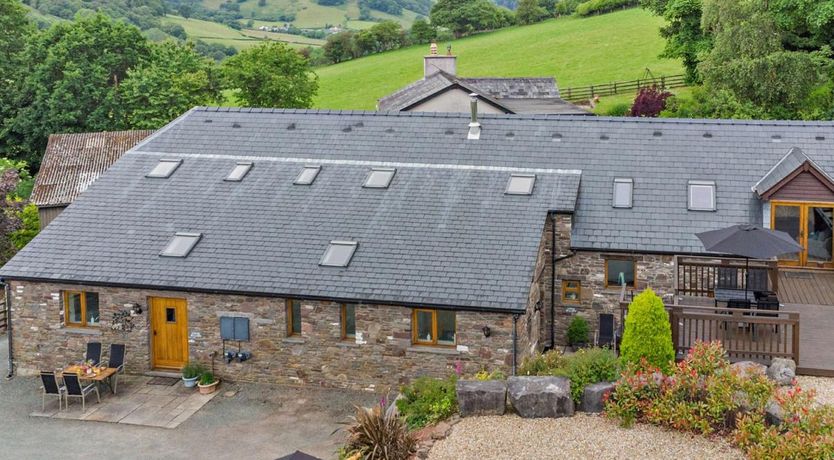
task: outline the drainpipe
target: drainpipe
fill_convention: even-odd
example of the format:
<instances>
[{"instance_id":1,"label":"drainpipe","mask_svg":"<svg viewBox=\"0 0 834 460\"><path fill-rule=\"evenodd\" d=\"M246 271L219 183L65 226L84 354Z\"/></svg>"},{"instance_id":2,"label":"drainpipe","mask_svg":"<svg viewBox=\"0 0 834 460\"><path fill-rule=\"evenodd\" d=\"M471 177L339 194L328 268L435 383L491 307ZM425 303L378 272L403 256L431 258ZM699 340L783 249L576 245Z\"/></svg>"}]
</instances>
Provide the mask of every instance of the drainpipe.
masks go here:
<instances>
[{"instance_id":1,"label":"drainpipe","mask_svg":"<svg viewBox=\"0 0 834 460\"><path fill-rule=\"evenodd\" d=\"M12 332L11 303L11 289L8 283L4 285L6 309L7 335L8 347L8 373L5 380L11 379L14 375L13 345Z\"/></svg>"},{"instance_id":2,"label":"drainpipe","mask_svg":"<svg viewBox=\"0 0 834 460\"><path fill-rule=\"evenodd\" d=\"M517 321L520 315L516 314L513 314L512 346L513 347L512 354L512 375L515 376L517 367Z\"/></svg>"},{"instance_id":3,"label":"drainpipe","mask_svg":"<svg viewBox=\"0 0 834 460\"><path fill-rule=\"evenodd\" d=\"M550 317L551 321L550 332L550 349L555 348L555 272L557 262L573 257L576 253L570 252L563 256L556 257L556 213L551 213L551 273L550 292L551 296L550 309Z\"/></svg>"}]
</instances>

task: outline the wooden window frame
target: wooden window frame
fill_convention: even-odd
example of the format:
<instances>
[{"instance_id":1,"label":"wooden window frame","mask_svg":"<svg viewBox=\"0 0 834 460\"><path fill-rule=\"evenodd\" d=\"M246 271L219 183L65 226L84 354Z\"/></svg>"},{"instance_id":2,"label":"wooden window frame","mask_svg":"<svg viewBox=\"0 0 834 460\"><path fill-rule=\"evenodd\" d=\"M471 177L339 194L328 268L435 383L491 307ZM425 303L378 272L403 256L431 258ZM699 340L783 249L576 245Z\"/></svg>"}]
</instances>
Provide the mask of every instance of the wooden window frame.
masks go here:
<instances>
[{"instance_id":1,"label":"wooden window frame","mask_svg":"<svg viewBox=\"0 0 834 460\"><path fill-rule=\"evenodd\" d=\"M608 262L612 260L621 261L627 261L632 263L633 279L633 284L626 284L626 287L632 289L636 289L638 280L637 271L637 263L636 259L630 258L604 257L604 274L605 288L614 287L618 288L621 286L617 284L613 285L609 284L608 267Z\"/></svg>"},{"instance_id":2,"label":"wooden window frame","mask_svg":"<svg viewBox=\"0 0 834 460\"><path fill-rule=\"evenodd\" d=\"M98 293L91 291L68 290L62 292L62 296L64 309L64 324L66 327L81 328L95 328L99 327L101 319L101 307L99 302L99 323L87 324L87 305L86 300L87 294L95 294L98 298ZM78 323L70 321L69 308L69 297L73 294L78 294L80 299L81 307L81 322Z\"/></svg>"},{"instance_id":3,"label":"wooden window frame","mask_svg":"<svg viewBox=\"0 0 834 460\"><path fill-rule=\"evenodd\" d=\"M569 304L577 304L581 303L581 298L582 284L580 280L570 279L561 279L562 295L562 302ZM575 300L567 298L566 294L574 292L577 294L577 299ZM575 288L567 287L568 283L577 283L577 286Z\"/></svg>"},{"instance_id":4,"label":"wooden window frame","mask_svg":"<svg viewBox=\"0 0 834 460\"><path fill-rule=\"evenodd\" d=\"M347 321L347 308L348 304L341 304L340 308L341 312L341 340L348 340L355 339L356 335L354 329L354 334L348 334L346 329ZM354 306L354 327L356 323L355 312L356 314L356 304L350 304Z\"/></svg>"},{"instance_id":5,"label":"wooden window frame","mask_svg":"<svg viewBox=\"0 0 834 460\"><path fill-rule=\"evenodd\" d=\"M437 321L437 314L439 310L427 308L414 308L412 311L412 345L446 348L454 348L457 344L457 324L456 311L454 316L455 321L454 325L455 335L455 343L449 344L438 343L438 334L437 330L438 326ZM419 340L417 333L418 329L417 324L417 316L419 312L427 312L431 313L432 319L432 341Z\"/></svg>"},{"instance_id":6,"label":"wooden window frame","mask_svg":"<svg viewBox=\"0 0 834 460\"><path fill-rule=\"evenodd\" d=\"M293 331L294 316L293 315L293 302L299 302L299 315L301 312L301 307L300 302L296 299L286 299L286 311L287 327L286 331L287 333L287 337L299 337L302 333L300 329L298 332Z\"/></svg>"}]
</instances>

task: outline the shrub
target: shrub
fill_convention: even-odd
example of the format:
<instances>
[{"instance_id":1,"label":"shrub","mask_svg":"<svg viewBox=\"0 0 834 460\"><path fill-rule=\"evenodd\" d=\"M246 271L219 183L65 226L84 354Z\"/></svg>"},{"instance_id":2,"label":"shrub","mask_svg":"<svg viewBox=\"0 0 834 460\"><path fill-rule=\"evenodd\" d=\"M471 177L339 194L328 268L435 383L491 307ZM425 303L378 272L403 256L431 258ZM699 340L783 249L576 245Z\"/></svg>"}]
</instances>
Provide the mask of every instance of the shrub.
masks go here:
<instances>
[{"instance_id":1,"label":"shrub","mask_svg":"<svg viewBox=\"0 0 834 460\"><path fill-rule=\"evenodd\" d=\"M207 372L203 372L200 376L199 383L202 385L209 385L215 382L217 380L216 379L212 372L205 371Z\"/></svg>"},{"instance_id":2,"label":"shrub","mask_svg":"<svg viewBox=\"0 0 834 460\"><path fill-rule=\"evenodd\" d=\"M632 104L627 103L623 102L624 103L618 103L610 107L605 113L605 115L610 116L620 117L629 116L632 109Z\"/></svg>"},{"instance_id":3,"label":"shrub","mask_svg":"<svg viewBox=\"0 0 834 460\"><path fill-rule=\"evenodd\" d=\"M200 377L206 372L206 368L202 364L195 362L188 362L182 369L182 376L187 379L195 378Z\"/></svg>"},{"instance_id":4,"label":"shrub","mask_svg":"<svg viewBox=\"0 0 834 460\"><path fill-rule=\"evenodd\" d=\"M406 460L416 451L416 440L409 431L405 422L392 411L386 411L382 404L371 408L362 408L358 407L354 422L348 429L348 438L342 454L346 457L352 457L357 455L361 458L373 460Z\"/></svg>"},{"instance_id":5,"label":"shrub","mask_svg":"<svg viewBox=\"0 0 834 460\"><path fill-rule=\"evenodd\" d=\"M580 316L574 316L569 325L567 332L567 340L569 345L584 344L588 343L589 339L589 328L587 320Z\"/></svg>"},{"instance_id":6,"label":"shrub","mask_svg":"<svg viewBox=\"0 0 834 460\"><path fill-rule=\"evenodd\" d=\"M539 353L525 357L517 370L517 374L521 376L536 376L557 375L557 370L565 367L566 363L566 358L559 350L551 350L543 354Z\"/></svg>"},{"instance_id":7,"label":"shrub","mask_svg":"<svg viewBox=\"0 0 834 460\"><path fill-rule=\"evenodd\" d=\"M471 379L481 381L498 380L506 380L506 376L499 368L489 373L485 368L477 373Z\"/></svg>"},{"instance_id":8,"label":"shrub","mask_svg":"<svg viewBox=\"0 0 834 460\"><path fill-rule=\"evenodd\" d=\"M671 337L671 328L668 314L665 309L662 301L651 289L647 289L634 298L629 307L621 347L621 355L625 362L638 364L645 358L647 363L663 370L668 370L675 357L675 353Z\"/></svg>"},{"instance_id":9,"label":"shrub","mask_svg":"<svg viewBox=\"0 0 834 460\"><path fill-rule=\"evenodd\" d=\"M620 367L616 354L607 348L596 348L583 349L571 356L567 357L567 363L564 369L563 375L569 378L571 383L571 396L577 404L581 401L585 387L594 383L615 381L619 374Z\"/></svg>"},{"instance_id":10,"label":"shrub","mask_svg":"<svg viewBox=\"0 0 834 460\"><path fill-rule=\"evenodd\" d=\"M639 5L638 4L638 0L589 0L576 6L575 13L580 16L588 16L594 14L601 14L610 12L616 9L620 9Z\"/></svg>"},{"instance_id":11,"label":"shrub","mask_svg":"<svg viewBox=\"0 0 834 460\"><path fill-rule=\"evenodd\" d=\"M421 377L414 381L411 385L403 387L401 391L403 397L396 402L398 410L405 418L407 424L410 429L417 429L448 418L457 411L456 386L457 376L453 375L444 380L427 377Z\"/></svg>"},{"instance_id":12,"label":"shrub","mask_svg":"<svg viewBox=\"0 0 834 460\"><path fill-rule=\"evenodd\" d=\"M672 93L662 90L655 86L640 88L630 109L629 115L635 117L658 117L666 108L666 100L673 95Z\"/></svg>"}]
</instances>

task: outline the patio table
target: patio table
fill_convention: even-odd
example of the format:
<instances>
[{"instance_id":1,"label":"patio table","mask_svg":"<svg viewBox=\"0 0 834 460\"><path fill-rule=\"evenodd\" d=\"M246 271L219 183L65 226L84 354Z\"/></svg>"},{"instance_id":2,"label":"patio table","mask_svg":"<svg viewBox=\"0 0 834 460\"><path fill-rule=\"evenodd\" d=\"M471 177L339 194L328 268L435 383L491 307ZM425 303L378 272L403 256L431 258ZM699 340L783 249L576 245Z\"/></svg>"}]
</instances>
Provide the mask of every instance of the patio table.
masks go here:
<instances>
[{"instance_id":1,"label":"patio table","mask_svg":"<svg viewBox=\"0 0 834 460\"><path fill-rule=\"evenodd\" d=\"M719 301L726 302L730 300L742 300L746 299L752 302L755 302L755 291L747 291L740 289L716 288L714 291L715 306L717 307Z\"/></svg>"},{"instance_id":2,"label":"patio table","mask_svg":"<svg viewBox=\"0 0 834 460\"><path fill-rule=\"evenodd\" d=\"M78 375L80 380L86 380L95 382L100 388L102 384L106 384L110 388L111 393L115 394L115 389L114 380L117 379L119 369L108 367L98 372L98 370L91 374L84 374L80 373L81 365L72 364L63 369L62 373L73 373Z\"/></svg>"}]
</instances>

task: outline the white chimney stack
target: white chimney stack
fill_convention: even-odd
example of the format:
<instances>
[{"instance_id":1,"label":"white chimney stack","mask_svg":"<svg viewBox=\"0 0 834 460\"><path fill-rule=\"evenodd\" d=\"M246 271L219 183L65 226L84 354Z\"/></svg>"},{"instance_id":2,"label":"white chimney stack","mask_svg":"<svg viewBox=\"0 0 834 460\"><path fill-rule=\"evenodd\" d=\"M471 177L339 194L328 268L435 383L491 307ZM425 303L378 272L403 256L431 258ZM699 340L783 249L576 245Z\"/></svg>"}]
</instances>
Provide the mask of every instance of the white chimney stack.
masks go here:
<instances>
[{"instance_id":1,"label":"white chimney stack","mask_svg":"<svg viewBox=\"0 0 834 460\"><path fill-rule=\"evenodd\" d=\"M452 55L450 45L447 49L447 55L438 55L438 47L436 43L432 42L430 46L430 53L424 57L424 79L440 71L446 72L451 75L456 75L456 56Z\"/></svg>"},{"instance_id":2,"label":"white chimney stack","mask_svg":"<svg viewBox=\"0 0 834 460\"><path fill-rule=\"evenodd\" d=\"M469 140L478 140L480 137L481 129L481 125L478 121L478 93L470 93L471 121L468 126L469 126L469 130L467 138Z\"/></svg>"}]
</instances>

